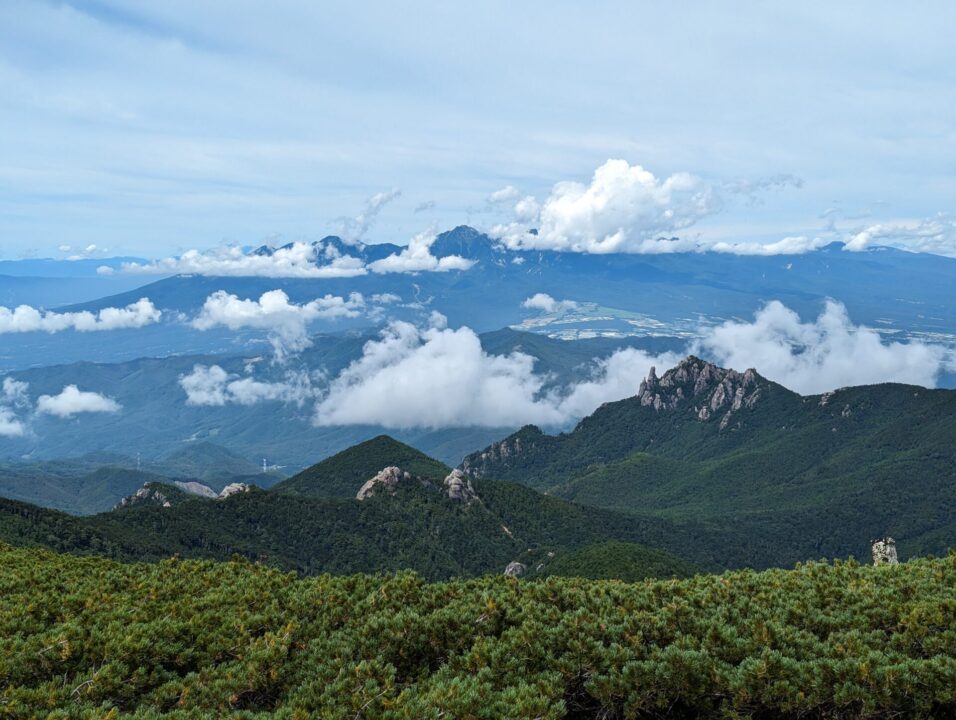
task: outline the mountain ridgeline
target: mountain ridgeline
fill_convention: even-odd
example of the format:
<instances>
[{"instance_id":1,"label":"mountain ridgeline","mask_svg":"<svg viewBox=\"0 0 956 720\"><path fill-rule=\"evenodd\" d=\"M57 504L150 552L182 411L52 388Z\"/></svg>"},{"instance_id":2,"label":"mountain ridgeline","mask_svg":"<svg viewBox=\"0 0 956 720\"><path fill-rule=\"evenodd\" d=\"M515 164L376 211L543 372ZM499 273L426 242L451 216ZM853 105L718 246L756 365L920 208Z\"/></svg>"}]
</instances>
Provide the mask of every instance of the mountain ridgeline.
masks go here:
<instances>
[{"instance_id":1,"label":"mountain ridgeline","mask_svg":"<svg viewBox=\"0 0 956 720\"><path fill-rule=\"evenodd\" d=\"M532 425L463 459L462 468L473 476L517 481L549 494L591 506L736 528L737 533L774 543L771 564L782 564L812 557L865 556L870 539L889 533L898 539L905 554L939 553L956 544L956 521L946 509L956 504L956 392L895 384L852 387L814 396L800 396L750 370L742 372L720 368L693 356L659 377L653 369L634 397L604 405L569 432L552 437Z\"/></svg>"}]
</instances>

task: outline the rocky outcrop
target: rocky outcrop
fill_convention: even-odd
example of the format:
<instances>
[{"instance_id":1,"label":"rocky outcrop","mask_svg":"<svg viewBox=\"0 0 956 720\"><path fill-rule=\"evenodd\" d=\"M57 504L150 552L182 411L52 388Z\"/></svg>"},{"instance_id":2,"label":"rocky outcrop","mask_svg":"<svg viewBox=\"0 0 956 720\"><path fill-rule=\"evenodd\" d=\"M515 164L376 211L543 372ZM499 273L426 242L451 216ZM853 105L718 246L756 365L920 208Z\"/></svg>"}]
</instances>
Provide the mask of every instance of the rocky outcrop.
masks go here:
<instances>
[{"instance_id":1,"label":"rocky outcrop","mask_svg":"<svg viewBox=\"0 0 956 720\"><path fill-rule=\"evenodd\" d=\"M202 483L195 481L174 481L174 485L185 492L203 497L212 498L218 497L217 493L210 487Z\"/></svg>"},{"instance_id":2,"label":"rocky outcrop","mask_svg":"<svg viewBox=\"0 0 956 720\"><path fill-rule=\"evenodd\" d=\"M151 505L163 507L171 507L171 503L167 495L158 488L147 483L133 494L122 498L114 508L117 509L139 505Z\"/></svg>"},{"instance_id":3,"label":"rocky outcrop","mask_svg":"<svg viewBox=\"0 0 956 720\"><path fill-rule=\"evenodd\" d=\"M493 443L483 451L466 456L461 465L461 469L470 476L476 478L484 477L486 468L507 464L510 458L515 458L535 448L537 439L544 437L540 429L532 425L528 425L509 437Z\"/></svg>"},{"instance_id":4,"label":"rocky outcrop","mask_svg":"<svg viewBox=\"0 0 956 720\"><path fill-rule=\"evenodd\" d=\"M508 564L502 574L509 577L523 577L527 572L527 567L525 564L515 561L513 561Z\"/></svg>"},{"instance_id":5,"label":"rocky outcrop","mask_svg":"<svg viewBox=\"0 0 956 720\"><path fill-rule=\"evenodd\" d=\"M689 356L658 379L656 369L652 367L646 379L641 382L637 397L642 406L651 408L657 412L671 411L688 406L700 422L707 422L720 417L720 430L728 427L736 413L743 409L752 409L761 398L762 392L760 377L753 368L742 373L729 369L722 368L693 356Z\"/></svg>"},{"instance_id":6,"label":"rocky outcrop","mask_svg":"<svg viewBox=\"0 0 956 720\"><path fill-rule=\"evenodd\" d=\"M249 492L253 486L245 483L238 482L226 485L216 499L224 499L232 495Z\"/></svg>"},{"instance_id":7,"label":"rocky outcrop","mask_svg":"<svg viewBox=\"0 0 956 720\"><path fill-rule=\"evenodd\" d=\"M443 486L447 495L450 499L464 503L469 504L478 500L478 496L472 486L470 477L466 473L459 469L455 469L443 480Z\"/></svg>"},{"instance_id":8,"label":"rocky outcrop","mask_svg":"<svg viewBox=\"0 0 956 720\"><path fill-rule=\"evenodd\" d=\"M871 552L874 565L879 565L884 564L895 565L899 563L897 553L895 540L891 537L886 537L872 542L871 547Z\"/></svg>"},{"instance_id":9,"label":"rocky outcrop","mask_svg":"<svg viewBox=\"0 0 956 720\"><path fill-rule=\"evenodd\" d=\"M379 493L396 494L402 485L415 484L430 490L443 492L450 499L467 505L480 500L472 485L470 477L464 472L458 469L454 470L445 477L440 487L424 478L416 476L396 466L389 466L384 468L362 485L356 495L356 499L361 501Z\"/></svg>"}]
</instances>

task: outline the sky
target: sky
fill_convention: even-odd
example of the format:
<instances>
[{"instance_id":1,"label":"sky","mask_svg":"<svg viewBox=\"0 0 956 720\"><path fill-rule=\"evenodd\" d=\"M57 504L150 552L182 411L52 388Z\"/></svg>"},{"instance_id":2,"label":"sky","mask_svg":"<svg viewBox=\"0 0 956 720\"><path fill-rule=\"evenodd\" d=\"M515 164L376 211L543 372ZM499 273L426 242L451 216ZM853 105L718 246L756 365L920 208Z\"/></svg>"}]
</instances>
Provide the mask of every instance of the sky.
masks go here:
<instances>
[{"instance_id":1,"label":"sky","mask_svg":"<svg viewBox=\"0 0 956 720\"><path fill-rule=\"evenodd\" d=\"M768 245L800 238L804 248L823 240L876 241L956 255L953 199L956 195L956 52L948 29L956 26L956 7L949 3L823 2L749 4L593 2L253 2L246 0L149 2L4 0L0 10L0 258L130 255L156 259L196 248L310 240L341 231L367 241L405 244L418 235L466 223L497 233L519 248L530 224L550 226L556 249L607 252L617 223L644 228L615 247L631 252L656 251L643 244L656 232L717 243ZM569 182L587 187L610 159L652 174L653 183L640 185L656 212L612 219L561 215ZM658 202L670 179L688 178L708 192L669 226L671 195ZM582 224L608 232L595 239L575 236ZM492 194L508 188L509 202L489 202Z\"/></svg>"}]
</instances>

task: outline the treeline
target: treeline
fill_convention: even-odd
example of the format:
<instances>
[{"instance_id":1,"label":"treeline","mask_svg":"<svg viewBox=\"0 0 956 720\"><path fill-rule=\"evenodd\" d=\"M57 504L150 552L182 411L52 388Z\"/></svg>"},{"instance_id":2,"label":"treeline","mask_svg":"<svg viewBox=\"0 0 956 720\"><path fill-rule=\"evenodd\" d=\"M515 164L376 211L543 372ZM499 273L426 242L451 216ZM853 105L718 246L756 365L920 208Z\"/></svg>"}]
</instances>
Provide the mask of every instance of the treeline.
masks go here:
<instances>
[{"instance_id":1,"label":"treeline","mask_svg":"<svg viewBox=\"0 0 956 720\"><path fill-rule=\"evenodd\" d=\"M553 718L736 717L834 718L947 717L956 713L956 555L875 568L854 563L807 564L790 571L744 571L686 579L635 583L565 579L522 581L499 577L429 584L416 574L300 577L240 560L224 563L179 560L127 565L104 559L0 546L0 717L100 717L463 718Z\"/></svg>"}]
</instances>

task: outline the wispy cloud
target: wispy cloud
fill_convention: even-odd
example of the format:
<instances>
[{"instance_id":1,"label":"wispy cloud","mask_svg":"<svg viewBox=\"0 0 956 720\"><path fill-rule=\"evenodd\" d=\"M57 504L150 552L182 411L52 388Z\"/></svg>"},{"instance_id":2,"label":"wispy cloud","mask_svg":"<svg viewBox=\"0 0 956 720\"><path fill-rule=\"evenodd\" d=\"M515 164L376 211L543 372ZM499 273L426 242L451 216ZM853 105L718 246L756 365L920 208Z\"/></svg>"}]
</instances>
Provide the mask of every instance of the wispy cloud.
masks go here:
<instances>
[{"instance_id":1,"label":"wispy cloud","mask_svg":"<svg viewBox=\"0 0 956 720\"><path fill-rule=\"evenodd\" d=\"M191 372L180 377L178 382L187 395L187 404L197 406L223 406L232 404L249 406L264 402L292 403L300 406L316 395L315 376L305 371L288 371L280 381L263 381L230 373L217 364L209 366L198 364L193 367Z\"/></svg>"}]
</instances>

